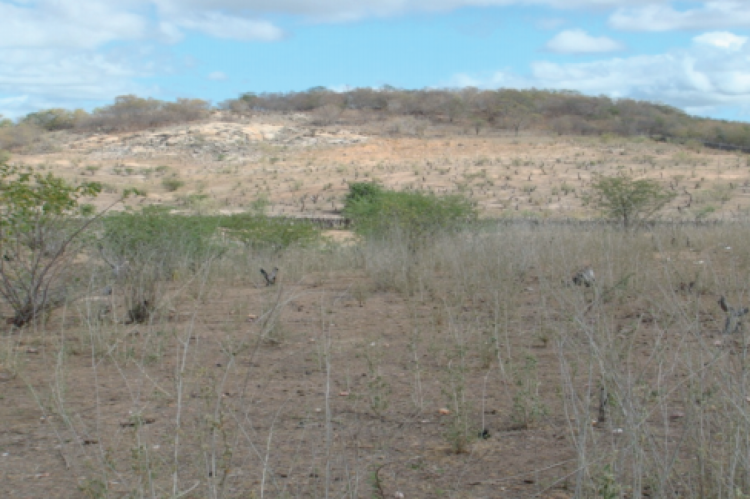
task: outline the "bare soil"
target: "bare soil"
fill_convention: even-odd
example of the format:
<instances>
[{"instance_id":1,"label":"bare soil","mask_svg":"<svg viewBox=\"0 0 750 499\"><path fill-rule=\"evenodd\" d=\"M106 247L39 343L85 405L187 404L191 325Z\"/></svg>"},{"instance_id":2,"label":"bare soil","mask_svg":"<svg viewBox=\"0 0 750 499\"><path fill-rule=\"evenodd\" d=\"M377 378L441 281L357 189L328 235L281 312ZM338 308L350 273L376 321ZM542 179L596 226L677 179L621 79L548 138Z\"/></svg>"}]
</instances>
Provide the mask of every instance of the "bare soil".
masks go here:
<instances>
[{"instance_id":1,"label":"bare soil","mask_svg":"<svg viewBox=\"0 0 750 499\"><path fill-rule=\"evenodd\" d=\"M353 497L393 497L398 490L408 497L572 497L572 478L577 466L573 437L579 424L564 413L559 396L559 351L540 335L530 333L540 313L537 275L530 275L516 306L506 349L535 356L538 362L539 395L547 412L529 427L518 420L513 408L515 387L497 371L496 360L488 353L490 336L479 332L466 360L460 371L445 370L456 325L468 327L493 311L490 303L468 303L457 309L441 310L439 296L421 303L392 292L375 292L363 297L352 290L372 286L364 275L309 275L297 282L286 281L269 288L252 283L218 284L194 299L184 296L172 304L171 319L163 318L150 325L110 325L94 333L106 337L111 353L91 352L97 347L75 306L54 318L45 331L12 331L18 373L0 378L3 403L0 407L0 473L6 497L92 498L103 479L111 497L124 497L148 483L141 473L152 473L160 497L169 489L175 449L179 449L180 482L183 489L195 482L199 487L185 497L207 497L208 481L224 485L224 497L246 497L259 491L261 482L272 497L324 497L326 479L337 492L352 487ZM445 389L455 385L464 390L473 434L460 454L454 450L451 421L458 409ZM247 320L277 298L289 302L271 339L258 340L261 325ZM707 312L701 321L707 330L718 330L722 318L711 297L698 297L698 305ZM652 354L657 335L646 325L631 339L644 359ZM647 311L637 304L616 312L622 330ZM594 428L601 445L621 437L610 424ZM675 338L681 348L701 348L701 339ZM678 438L682 423L678 419L664 438ZM596 422L597 407L592 404L589 424ZM673 405L674 414L685 408Z\"/></svg>"}]
</instances>

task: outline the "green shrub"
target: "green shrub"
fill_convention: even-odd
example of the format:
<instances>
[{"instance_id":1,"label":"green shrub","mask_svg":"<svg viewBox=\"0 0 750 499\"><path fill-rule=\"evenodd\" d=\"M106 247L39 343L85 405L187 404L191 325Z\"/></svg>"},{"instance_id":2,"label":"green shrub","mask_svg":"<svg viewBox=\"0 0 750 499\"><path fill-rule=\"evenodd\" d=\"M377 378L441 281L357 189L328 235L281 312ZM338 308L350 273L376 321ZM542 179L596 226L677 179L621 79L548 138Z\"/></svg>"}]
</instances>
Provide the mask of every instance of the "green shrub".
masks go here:
<instances>
[{"instance_id":1,"label":"green shrub","mask_svg":"<svg viewBox=\"0 0 750 499\"><path fill-rule=\"evenodd\" d=\"M163 178L162 181L162 186L169 192L173 192L179 189L184 186L185 182L177 178Z\"/></svg>"},{"instance_id":2,"label":"green shrub","mask_svg":"<svg viewBox=\"0 0 750 499\"><path fill-rule=\"evenodd\" d=\"M319 230L308 223L292 223L288 221L249 215L178 215L169 213L169 209L162 207L148 207L138 212L127 212L109 215L103 219L99 248L102 259L112 271L107 270L103 275L112 277L119 282L119 288L123 294L128 312L127 320L131 322L149 322L158 307L166 280L183 279L200 271L212 260L220 257L230 247L225 238L219 237L219 229L224 228L228 237L255 247L280 249L295 243L311 241L319 237Z\"/></svg>"},{"instance_id":3,"label":"green shrub","mask_svg":"<svg viewBox=\"0 0 750 499\"><path fill-rule=\"evenodd\" d=\"M610 219L620 222L626 228L639 224L651 218L677 195L667 190L656 181L649 179L636 180L624 174L610 177L600 176L594 180L591 187L592 193L584 197L584 202L591 205Z\"/></svg>"},{"instance_id":4,"label":"green shrub","mask_svg":"<svg viewBox=\"0 0 750 499\"><path fill-rule=\"evenodd\" d=\"M351 183L348 192L345 198L345 206L348 207L357 202L364 201L373 202L385 192L383 188L378 184L370 182Z\"/></svg>"},{"instance_id":5,"label":"green shrub","mask_svg":"<svg viewBox=\"0 0 750 499\"><path fill-rule=\"evenodd\" d=\"M38 319L65 302L71 295L73 284L77 281L72 264L79 247L80 236L93 220L78 219L74 216L81 208L79 201L83 198L94 197L101 192L100 184L84 182L76 186L50 173L43 174L34 169L0 163L0 262L0 297L14 310L13 325L20 327Z\"/></svg>"},{"instance_id":6,"label":"green shrub","mask_svg":"<svg viewBox=\"0 0 750 499\"><path fill-rule=\"evenodd\" d=\"M96 208L93 204L85 203L86 204L81 204L79 207L79 212L82 217L91 217L95 215L96 213Z\"/></svg>"},{"instance_id":7,"label":"green shrub","mask_svg":"<svg viewBox=\"0 0 750 499\"><path fill-rule=\"evenodd\" d=\"M318 241L321 235L319 228L310 223L303 220L296 220L268 217L257 214L237 214L220 217L218 224L223 228L228 230L231 236L249 246L256 248L269 248L280 249L295 245L305 245Z\"/></svg>"},{"instance_id":8,"label":"green shrub","mask_svg":"<svg viewBox=\"0 0 750 499\"><path fill-rule=\"evenodd\" d=\"M210 217L170 214L167 208L157 207L147 207L139 212L123 212L109 215L102 220L103 228L101 242L103 250L111 261L123 262L127 261L135 273L145 272L156 278L172 278L178 269L188 269L193 272L208 258L219 253L221 249L214 240L218 222Z\"/></svg>"},{"instance_id":9,"label":"green shrub","mask_svg":"<svg viewBox=\"0 0 750 499\"><path fill-rule=\"evenodd\" d=\"M418 192L399 192L386 190L377 184L369 183L355 183L350 185L350 190L345 199L344 215L353 220L356 232L366 236L381 236L393 231L397 231L411 239L433 235L439 232L458 229L467 223L476 220L477 212L473 203L465 197L456 195L444 196Z\"/></svg>"},{"instance_id":10,"label":"green shrub","mask_svg":"<svg viewBox=\"0 0 750 499\"><path fill-rule=\"evenodd\" d=\"M127 311L126 320L134 323L150 322L157 307L164 289L164 281L181 279L199 272L205 264L222 253L223 248L213 237L216 231L215 221L206 217L173 215L165 207L147 207L139 212L125 212L110 215L102 219L102 236L99 240L99 254L109 268L103 275L118 282L117 288L125 300Z\"/></svg>"},{"instance_id":11,"label":"green shrub","mask_svg":"<svg viewBox=\"0 0 750 499\"><path fill-rule=\"evenodd\" d=\"M221 254L227 247L216 237L219 229L225 229L230 237L247 245L258 248L265 247L279 249L295 244L312 243L320 238L320 230L312 224L302 221L292 221L249 214L221 215L182 215L170 214L167 207L147 207L139 212L127 212L112 214L103 219L102 243L113 260L129 261L131 266L142 266L155 267L150 272L162 277L171 277L177 269L187 268L194 270L209 257Z\"/></svg>"}]
</instances>

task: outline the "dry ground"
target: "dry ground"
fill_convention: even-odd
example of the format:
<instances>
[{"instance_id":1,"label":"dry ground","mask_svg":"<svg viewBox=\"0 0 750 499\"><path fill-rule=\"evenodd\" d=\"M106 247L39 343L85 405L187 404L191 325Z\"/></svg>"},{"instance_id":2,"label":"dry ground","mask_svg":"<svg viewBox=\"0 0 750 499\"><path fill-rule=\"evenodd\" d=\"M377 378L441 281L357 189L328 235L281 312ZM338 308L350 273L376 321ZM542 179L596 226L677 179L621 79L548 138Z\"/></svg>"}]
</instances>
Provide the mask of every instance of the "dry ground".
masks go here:
<instances>
[{"instance_id":1,"label":"dry ground","mask_svg":"<svg viewBox=\"0 0 750 499\"><path fill-rule=\"evenodd\" d=\"M92 292L55 312L46 324L19 330L6 326L0 337L0 481L3 497L31 498L124 497L404 497L408 498L733 497L735 490L750 494L742 469L748 469L748 373L744 335L721 336L725 315L715 302L723 293L735 306L747 302L750 255L746 225L706 228L665 228L656 233L624 234L601 229L512 227L434 242L414 256L397 240L378 246L362 243L268 254L236 249L200 273L163 282L157 312L149 323L126 325L117 289L111 298ZM709 217L742 217L747 206L745 157L647 142L572 138L455 135L432 129L425 138L395 138L331 132L325 137L346 136L349 143L306 143L322 134L283 120L272 125L295 129L247 141L220 159L199 152L170 158L150 150L113 159L92 145L19 160L47 165L62 175L105 181L113 191L133 184L149 191L144 204L181 200L194 208L244 210L265 191L273 213L318 215L338 207L349 180L378 179L388 186L465 193L477 199L485 215L588 216L579 199L595 172L614 173L619 166L687 188L693 204L682 194L668 213L691 219L710 206ZM597 286L588 289L570 286L570 273L586 261L597 270ZM278 285L264 287L258 267L281 267ZM186 183L174 193L166 192L160 180L175 174ZM598 422L601 385L610 393L605 422ZM100 321L100 303L110 301L114 311ZM114 143L135 140L132 135L102 139ZM205 144L212 135L199 126Z\"/></svg>"},{"instance_id":2,"label":"dry ground","mask_svg":"<svg viewBox=\"0 0 750 499\"><path fill-rule=\"evenodd\" d=\"M669 219L742 219L750 206L750 174L747 155L654 142L646 138L578 137L545 136L530 130L518 137L496 130L482 131L479 136L448 126L428 128L422 137L400 137L379 133L377 127L317 127L307 124L305 116L259 116L239 123L215 121L119 135L58 135L47 149L57 151L42 155L16 156L14 161L46 165L62 176L103 182L107 190L97 203L104 205L125 187L137 187L148 192L143 204L178 204L186 207L231 212L248 210L257 199L268 201L269 213L290 216L324 216L337 212L350 182L376 180L391 188L428 190L437 193L460 193L476 200L484 216L587 218L596 215L581 204L581 199L596 174L612 175L623 171L639 178L656 178L679 195L663 215ZM162 182L174 178L184 183L171 193Z\"/></svg>"},{"instance_id":3,"label":"dry ground","mask_svg":"<svg viewBox=\"0 0 750 499\"><path fill-rule=\"evenodd\" d=\"M274 257L283 270L276 286L264 287L256 268L273 257L242 254L217 262L206 274L164 285L158 311L149 324L125 325L114 294L115 314L99 322L99 297L82 298L54 313L46 327L6 331L2 337L0 471L5 497L399 497L549 497L600 497L612 468L622 497L654 494L657 487L668 497L701 497L701 486L714 486L694 471L700 448L718 462L733 461L721 427L736 421L731 413L746 414L744 360L742 336L721 337L724 314L715 302L720 291L733 302L746 301L749 258L744 234L707 229L652 235L558 231L515 228L473 240L442 240L414 261L402 259L397 243L383 248L343 247L330 253L298 252ZM579 258L588 258L600 272L596 289L569 287L566 271ZM596 425L601 384L613 393L605 422ZM656 470L671 468L661 484Z\"/></svg>"},{"instance_id":4,"label":"dry ground","mask_svg":"<svg viewBox=\"0 0 750 499\"><path fill-rule=\"evenodd\" d=\"M268 497L324 497L327 480L335 496L373 497L375 472L387 497L400 490L408 497L524 497L542 491L544 497L570 497L556 490L569 482L555 482L576 467L559 409L528 431L511 418L507 389L498 384L489 359L473 358L460 380L471 400L471 432L480 432L480 417L490 437L479 441L473 433L465 454L451 451L450 415L439 415L441 407L455 411L444 391L451 382L438 352L449 331L434 323L435 307L429 303L411 305L392 292L375 293L360 305L350 290L365 278L310 275L300 283L285 283L275 290L238 286L208 292L199 317L191 318L191 302L179 319L157 326L119 327L107 334L118 344L106 360L93 358L89 341L72 313L67 325L55 324L49 333L16 336L22 369L18 376L3 383L4 404L0 442L5 497L80 497L106 479L111 498L135 491L152 496L141 473L153 473L158 498L169 490L176 438L178 443L181 490L199 484L190 497L210 497L209 489L225 481L223 497L259 497L262 481ZM289 301L280 324L279 343L253 345L259 329L245 320L247 310L255 312L276 293ZM512 346L532 350L543 366L553 366L555 351L516 337ZM175 381L185 354L189 356L181 374L182 394ZM545 382L542 397L551 398L553 386ZM416 334L425 337L415 345Z\"/></svg>"}]
</instances>

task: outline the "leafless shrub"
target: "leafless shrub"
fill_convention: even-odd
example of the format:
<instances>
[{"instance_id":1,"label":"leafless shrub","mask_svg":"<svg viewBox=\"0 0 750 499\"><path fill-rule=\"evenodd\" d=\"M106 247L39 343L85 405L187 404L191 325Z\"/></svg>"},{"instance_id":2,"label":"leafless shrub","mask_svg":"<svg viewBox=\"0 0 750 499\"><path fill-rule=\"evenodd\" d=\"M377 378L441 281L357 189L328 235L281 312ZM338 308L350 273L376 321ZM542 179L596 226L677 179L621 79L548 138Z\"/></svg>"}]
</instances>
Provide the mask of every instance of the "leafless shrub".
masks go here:
<instances>
[{"instance_id":1,"label":"leafless shrub","mask_svg":"<svg viewBox=\"0 0 750 499\"><path fill-rule=\"evenodd\" d=\"M334 124L338 120L342 113L342 109L338 106L334 104L327 104L312 111L311 116L311 124L320 126L324 126Z\"/></svg>"},{"instance_id":2,"label":"leafless shrub","mask_svg":"<svg viewBox=\"0 0 750 499\"><path fill-rule=\"evenodd\" d=\"M88 130L99 130L108 132L131 131L199 120L207 117L209 112L209 103L200 99L178 99L174 102L166 102L150 98L146 99L131 95L117 97L114 104L98 109L77 124L77 129Z\"/></svg>"},{"instance_id":3,"label":"leafless shrub","mask_svg":"<svg viewBox=\"0 0 750 499\"><path fill-rule=\"evenodd\" d=\"M244 116L250 115L252 112L252 105L250 102L240 99L229 99L219 103L219 108L223 110L229 111L231 113Z\"/></svg>"},{"instance_id":4,"label":"leafless shrub","mask_svg":"<svg viewBox=\"0 0 750 499\"><path fill-rule=\"evenodd\" d=\"M43 129L31 124L20 124L14 126L0 127L0 149L5 149L11 151L19 151L24 149L41 139L45 133Z\"/></svg>"},{"instance_id":5,"label":"leafless shrub","mask_svg":"<svg viewBox=\"0 0 750 499\"><path fill-rule=\"evenodd\" d=\"M394 135L423 136L429 123L425 120L420 119L410 116L394 118L385 123L385 131L390 134Z\"/></svg>"}]
</instances>

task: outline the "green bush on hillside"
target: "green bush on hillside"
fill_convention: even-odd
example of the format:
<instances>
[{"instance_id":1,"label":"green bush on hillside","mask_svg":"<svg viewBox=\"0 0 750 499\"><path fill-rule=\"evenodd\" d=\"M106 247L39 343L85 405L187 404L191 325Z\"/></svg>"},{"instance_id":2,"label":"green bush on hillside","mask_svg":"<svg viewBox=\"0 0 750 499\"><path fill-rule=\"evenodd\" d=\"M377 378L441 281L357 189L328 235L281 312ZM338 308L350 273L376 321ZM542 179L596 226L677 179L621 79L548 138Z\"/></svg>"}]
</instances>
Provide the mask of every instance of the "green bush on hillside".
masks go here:
<instances>
[{"instance_id":1,"label":"green bush on hillside","mask_svg":"<svg viewBox=\"0 0 750 499\"><path fill-rule=\"evenodd\" d=\"M387 190L376 184L370 183L352 183L345 200L344 214L353 220L356 231L365 236L380 236L396 231L412 239L432 235L442 231L455 230L476 219L478 214L475 205L465 197L457 195L439 196L430 193L414 192L400 192Z\"/></svg>"},{"instance_id":2,"label":"green bush on hillside","mask_svg":"<svg viewBox=\"0 0 750 499\"><path fill-rule=\"evenodd\" d=\"M164 178L161 183L164 188L169 192L174 192L178 190L186 184L183 180L176 178Z\"/></svg>"}]
</instances>

